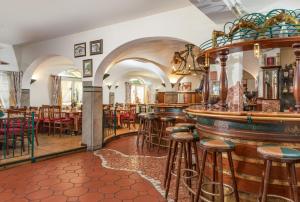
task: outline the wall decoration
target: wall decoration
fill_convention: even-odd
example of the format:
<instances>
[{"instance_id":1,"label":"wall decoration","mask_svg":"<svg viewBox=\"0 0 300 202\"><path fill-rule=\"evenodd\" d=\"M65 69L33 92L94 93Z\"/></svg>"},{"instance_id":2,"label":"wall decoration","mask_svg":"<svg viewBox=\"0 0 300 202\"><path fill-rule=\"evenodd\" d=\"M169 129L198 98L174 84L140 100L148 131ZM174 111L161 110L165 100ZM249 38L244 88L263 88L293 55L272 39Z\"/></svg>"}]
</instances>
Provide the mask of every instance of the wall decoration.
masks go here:
<instances>
[{"instance_id":1,"label":"wall decoration","mask_svg":"<svg viewBox=\"0 0 300 202\"><path fill-rule=\"evenodd\" d=\"M103 39L99 40L91 41L90 44L90 55L95 55L102 54L103 52Z\"/></svg>"},{"instance_id":2,"label":"wall decoration","mask_svg":"<svg viewBox=\"0 0 300 202\"><path fill-rule=\"evenodd\" d=\"M83 60L83 77L92 77L93 75L93 63L92 59L86 59L88 60Z\"/></svg>"},{"instance_id":3,"label":"wall decoration","mask_svg":"<svg viewBox=\"0 0 300 202\"><path fill-rule=\"evenodd\" d=\"M74 56L75 58L79 57L83 57L86 56L86 44L85 42L83 43L75 44L74 47Z\"/></svg>"}]
</instances>

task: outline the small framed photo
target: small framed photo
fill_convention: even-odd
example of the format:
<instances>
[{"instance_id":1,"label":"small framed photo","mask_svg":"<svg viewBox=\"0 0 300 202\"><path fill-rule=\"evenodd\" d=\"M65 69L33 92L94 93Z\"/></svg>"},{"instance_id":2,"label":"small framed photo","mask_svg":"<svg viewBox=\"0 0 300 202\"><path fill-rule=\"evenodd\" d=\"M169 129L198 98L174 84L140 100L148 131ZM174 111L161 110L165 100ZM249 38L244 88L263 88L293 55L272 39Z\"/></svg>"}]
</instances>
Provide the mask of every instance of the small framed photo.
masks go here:
<instances>
[{"instance_id":1,"label":"small framed photo","mask_svg":"<svg viewBox=\"0 0 300 202\"><path fill-rule=\"evenodd\" d=\"M83 77L92 77L93 75L93 60L91 59L86 59L88 60L83 60Z\"/></svg>"},{"instance_id":2,"label":"small framed photo","mask_svg":"<svg viewBox=\"0 0 300 202\"><path fill-rule=\"evenodd\" d=\"M90 44L90 55L95 55L102 54L103 52L103 39L99 40L91 41Z\"/></svg>"},{"instance_id":3,"label":"small framed photo","mask_svg":"<svg viewBox=\"0 0 300 202\"><path fill-rule=\"evenodd\" d=\"M83 57L86 56L86 44L85 42L83 43L75 44L74 47L74 56L75 58L79 57Z\"/></svg>"}]
</instances>

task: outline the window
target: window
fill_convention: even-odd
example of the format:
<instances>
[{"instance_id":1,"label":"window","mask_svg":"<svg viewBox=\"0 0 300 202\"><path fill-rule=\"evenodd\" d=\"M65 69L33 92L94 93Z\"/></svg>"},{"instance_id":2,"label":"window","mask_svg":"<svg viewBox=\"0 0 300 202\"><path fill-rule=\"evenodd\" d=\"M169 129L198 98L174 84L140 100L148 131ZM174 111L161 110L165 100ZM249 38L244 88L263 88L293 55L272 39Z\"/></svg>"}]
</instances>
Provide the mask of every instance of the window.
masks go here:
<instances>
[{"instance_id":1,"label":"window","mask_svg":"<svg viewBox=\"0 0 300 202\"><path fill-rule=\"evenodd\" d=\"M9 75L5 72L0 72L0 107L7 108L9 108Z\"/></svg>"},{"instance_id":2,"label":"window","mask_svg":"<svg viewBox=\"0 0 300 202\"><path fill-rule=\"evenodd\" d=\"M61 85L62 93L62 104L65 105L71 105L72 103L72 101L78 103L76 104L81 104L82 102L82 81L79 79L74 78L62 77Z\"/></svg>"},{"instance_id":3,"label":"window","mask_svg":"<svg viewBox=\"0 0 300 202\"><path fill-rule=\"evenodd\" d=\"M145 96L145 89L144 85L140 85L134 84L131 86L131 103L135 104L140 103L140 104L144 104Z\"/></svg>"}]
</instances>

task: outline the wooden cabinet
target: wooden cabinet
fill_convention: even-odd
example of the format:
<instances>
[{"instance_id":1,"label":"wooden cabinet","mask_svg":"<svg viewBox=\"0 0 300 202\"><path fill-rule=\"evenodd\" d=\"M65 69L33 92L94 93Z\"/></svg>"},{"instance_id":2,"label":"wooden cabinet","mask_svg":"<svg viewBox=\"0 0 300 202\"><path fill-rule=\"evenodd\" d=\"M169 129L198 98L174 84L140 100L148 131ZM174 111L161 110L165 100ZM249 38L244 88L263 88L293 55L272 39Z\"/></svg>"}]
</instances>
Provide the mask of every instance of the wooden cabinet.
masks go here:
<instances>
[{"instance_id":1,"label":"wooden cabinet","mask_svg":"<svg viewBox=\"0 0 300 202\"><path fill-rule=\"evenodd\" d=\"M202 101L202 97L200 93L194 92L158 92L156 96L157 100L157 103L174 104L180 103L187 104L201 103Z\"/></svg>"}]
</instances>

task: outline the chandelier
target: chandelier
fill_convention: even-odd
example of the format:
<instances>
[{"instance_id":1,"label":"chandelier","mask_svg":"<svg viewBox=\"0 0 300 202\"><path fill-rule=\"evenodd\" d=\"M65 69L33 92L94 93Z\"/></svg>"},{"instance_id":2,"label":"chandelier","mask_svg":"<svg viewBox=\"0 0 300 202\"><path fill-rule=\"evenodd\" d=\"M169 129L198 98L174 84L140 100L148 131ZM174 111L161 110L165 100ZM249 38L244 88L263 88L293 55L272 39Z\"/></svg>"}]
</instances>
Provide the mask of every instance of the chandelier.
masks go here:
<instances>
[{"instance_id":1,"label":"chandelier","mask_svg":"<svg viewBox=\"0 0 300 202\"><path fill-rule=\"evenodd\" d=\"M197 63L196 60L195 56L193 52L195 45L191 44L186 44L185 46L186 48L187 49L179 52L177 50L174 54L171 64L173 64L173 67L172 74L179 75L197 75L204 74L205 72L205 68Z\"/></svg>"}]
</instances>

